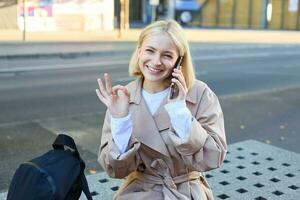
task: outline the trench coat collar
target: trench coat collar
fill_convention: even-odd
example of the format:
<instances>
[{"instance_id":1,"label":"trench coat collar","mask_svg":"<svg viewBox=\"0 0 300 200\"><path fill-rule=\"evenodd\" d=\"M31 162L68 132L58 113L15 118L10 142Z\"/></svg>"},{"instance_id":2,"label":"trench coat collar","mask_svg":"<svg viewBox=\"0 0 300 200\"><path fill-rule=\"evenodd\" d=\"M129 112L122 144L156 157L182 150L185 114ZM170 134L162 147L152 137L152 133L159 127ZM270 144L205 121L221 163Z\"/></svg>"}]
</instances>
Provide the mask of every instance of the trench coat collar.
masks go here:
<instances>
[{"instance_id":1,"label":"trench coat collar","mask_svg":"<svg viewBox=\"0 0 300 200\"><path fill-rule=\"evenodd\" d=\"M139 104L141 104L140 103L142 99L142 85L143 79L144 78L140 77L138 78L127 85L128 88L130 92L130 103ZM188 92L186 97L186 101L192 103L192 104L196 104L197 102L197 94L196 87L193 86Z\"/></svg>"}]
</instances>

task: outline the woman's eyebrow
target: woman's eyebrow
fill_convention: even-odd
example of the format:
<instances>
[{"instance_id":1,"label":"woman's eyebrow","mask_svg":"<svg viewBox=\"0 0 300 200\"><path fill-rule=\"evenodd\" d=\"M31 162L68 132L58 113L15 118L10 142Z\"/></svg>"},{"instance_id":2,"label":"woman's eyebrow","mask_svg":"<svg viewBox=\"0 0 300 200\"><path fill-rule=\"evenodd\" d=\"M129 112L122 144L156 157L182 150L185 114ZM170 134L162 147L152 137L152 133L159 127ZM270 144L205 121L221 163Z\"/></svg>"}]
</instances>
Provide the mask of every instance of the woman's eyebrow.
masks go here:
<instances>
[{"instance_id":1,"label":"woman's eyebrow","mask_svg":"<svg viewBox=\"0 0 300 200\"><path fill-rule=\"evenodd\" d=\"M150 48L154 50L155 50L157 49L152 46L147 45L146 48Z\"/></svg>"},{"instance_id":2,"label":"woman's eyebrow","mask_svg":"<svg viewBox=\"0 0 300 200\"><path fill-rule=\"evenodd\" d=\"M172 54L176 54L172 51L166 50L161 52L166 53L168 53L174 55ZM150 48L154 50L158 50L154 47L149 45L147 45L146 48Z\"/></svg>"},{"instance_id":3,"label":"woman's eyebrow","mask_svg":"<svg viewBox=\"0 0 300 200\"><path fill-rule=\"evenodd\" d=\"M175 53L172 51L163 51L164 53L168 53L173 55Z\"/></svg>"}]
</instances>

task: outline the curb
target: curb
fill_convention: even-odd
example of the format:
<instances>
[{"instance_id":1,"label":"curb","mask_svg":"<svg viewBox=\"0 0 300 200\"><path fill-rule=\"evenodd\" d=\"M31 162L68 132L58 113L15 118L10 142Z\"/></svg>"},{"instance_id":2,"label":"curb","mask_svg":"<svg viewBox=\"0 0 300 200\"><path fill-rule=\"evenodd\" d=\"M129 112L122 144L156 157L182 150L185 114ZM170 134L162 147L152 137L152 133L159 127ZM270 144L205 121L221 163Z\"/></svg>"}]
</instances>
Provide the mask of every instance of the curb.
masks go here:
<instances>
[{"instance_id":1,"label":"curb","mask_svg":"<svg viewBox=\"0 0 300 200\"><path fill-rule=\"evenodd\" d=\"M6 55L0 55L0 60L3 59L28 59L47 58L75 58L89 56L101 56L106 55L125 54L129 52L125 50L121 50L119 51L92 51L74 52L67 52L49 53L42 53L24 54Z\"/></svg>"}]
</instances>

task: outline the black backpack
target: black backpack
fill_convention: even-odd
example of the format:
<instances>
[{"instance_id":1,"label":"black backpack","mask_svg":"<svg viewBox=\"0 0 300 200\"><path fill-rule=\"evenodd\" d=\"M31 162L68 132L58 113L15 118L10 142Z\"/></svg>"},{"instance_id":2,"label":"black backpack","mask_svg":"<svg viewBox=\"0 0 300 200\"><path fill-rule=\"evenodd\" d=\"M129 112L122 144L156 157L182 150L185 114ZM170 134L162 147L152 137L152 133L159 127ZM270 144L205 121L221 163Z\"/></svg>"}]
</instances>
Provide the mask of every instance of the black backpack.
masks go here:
<instances>
[{"instance_id":1,"label":"black backpack","mask_svg":"<svg viewBox=\"0 0 300 200\"><path fill-rule=\"evenodd\" d=\"M10 185L7 197L7 200L78 200L83 190L88 200L92 200L85 175L84 176L85 162L81 159L74 141L71 137L63 134L59 134L52 145L53 149L41 156L33 159L20 165L16 171Z\"/></svg>"}]
</instances>

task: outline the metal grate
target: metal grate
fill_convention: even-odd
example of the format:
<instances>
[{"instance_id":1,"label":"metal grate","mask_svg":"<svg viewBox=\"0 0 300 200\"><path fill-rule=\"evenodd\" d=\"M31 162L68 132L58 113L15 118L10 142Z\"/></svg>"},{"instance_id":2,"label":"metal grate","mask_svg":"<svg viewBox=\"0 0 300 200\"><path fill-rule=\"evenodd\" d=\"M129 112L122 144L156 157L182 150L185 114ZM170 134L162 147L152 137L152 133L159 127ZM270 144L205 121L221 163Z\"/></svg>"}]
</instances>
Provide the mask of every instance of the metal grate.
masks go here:
<instances>
[{"instance_id":1,"label":"metal grate","mask_svg":"<svg viewBox=\"0 0 300 200\"><path fill-rule=\"evenodd\" d=\"M214 192L215 199L245 199L262 200L266 199L277 200L296 200L300 199L300 155L296 153L288 151L269 145L252 140L241 142L229 145L229 153L226 158L226 163L219 169L214 170L206 174L207 179L211 186Z\"/></svg>"},{"instance_id":2,"label":"metal grate","mask_svg":"<svg viewBox=\"0 0 300 200\"><path fill-rule=\"evenodd\" d=\"M229 145L229 152L224 163L221 168L205 173L205 175L213 190L214 194L216 200L230 199L263 200L296 200L300 199L300 154L292 152L252 140L249 140ZM87 177L91 192L94 200L103 200L112 199L113 194L117 191L121 183L121 181L117 179L111 179L104 173L99 173ZM0 194L0 199L5 199L5 193ZM81 200L85 199L82 194Z\"/></svg>"}]
</instances>

